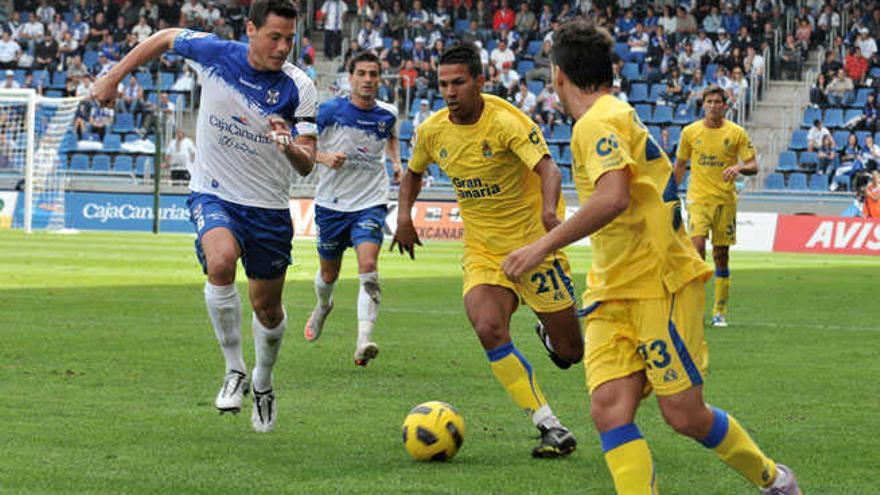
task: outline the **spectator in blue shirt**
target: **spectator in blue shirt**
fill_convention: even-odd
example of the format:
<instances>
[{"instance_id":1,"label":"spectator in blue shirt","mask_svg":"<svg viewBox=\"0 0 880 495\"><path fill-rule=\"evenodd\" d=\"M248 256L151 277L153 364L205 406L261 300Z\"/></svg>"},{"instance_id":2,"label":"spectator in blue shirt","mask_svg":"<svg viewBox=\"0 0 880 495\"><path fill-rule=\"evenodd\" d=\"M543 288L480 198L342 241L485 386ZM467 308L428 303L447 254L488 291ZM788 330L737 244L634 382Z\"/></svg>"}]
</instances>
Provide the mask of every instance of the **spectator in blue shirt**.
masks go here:
<instances>
[{"instance_id":1,"label":"spectator in blue shirt","mask_svg":"<svg viewBox=\"0 0 880 495\"><path fill-rule=\"evenodd\" d=\"M732 3L728 3L726 6L726 13L722 17L722 26L726 29L728 33L737 33L741 25L741 21L739 15L734 11L734 7Z\"/></svg>"}]
</instances>

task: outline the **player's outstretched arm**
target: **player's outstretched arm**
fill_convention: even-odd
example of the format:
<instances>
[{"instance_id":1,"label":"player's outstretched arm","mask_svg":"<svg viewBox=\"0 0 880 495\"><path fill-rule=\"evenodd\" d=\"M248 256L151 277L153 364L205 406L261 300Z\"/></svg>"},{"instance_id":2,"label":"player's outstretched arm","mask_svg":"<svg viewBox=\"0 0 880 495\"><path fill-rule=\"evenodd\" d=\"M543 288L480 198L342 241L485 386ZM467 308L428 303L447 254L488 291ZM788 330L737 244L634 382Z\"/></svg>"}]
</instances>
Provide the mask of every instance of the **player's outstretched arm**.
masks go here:
<instances>
[{"instance_id":1,"label":"player's outstretched arm","mask_svg":"<svg viewBox=\"0 0 880 495\"><path fill-rule=\"evenodd\" d=\"M420 192L422 179L422 175L414 172L411 170L407 170L402 178L399 194L398 205L397 228L390 247L392 252L396 244L401 255L405 250L414 260L414 245L422 245L414 226L411 215L412 207Z\"/></svg>"},{"instance_id":2,"label":"player's outstretched arm","mask_svg":"<svg viewBox=\"0 0 880 495\"><path fill-rule=\"evenodd\" d=\"M602 175L597 182L595 191L572 217L536 241L511 253L502 264L502 269L509 279L516 281L524 274L539 264L547 255L597 231L609 223L628 208L630 199L629 172L625 170L613 170Z\"/></svg>"},{"instance_id":3,"label":"player's outstretched arm","mask_svg":"<svg viewBox=\"0 0 880 495\"><path fill-rule=\"evenodd\" d=\"M557 215L557 207L559 203L561 192L562 175L557 165L549 155L545 155L534 168L535 173L539 175L541 181L542 195L542 221L547 232L558 226L561 222Z\"/></svg>"},{"instance_id":4,"label":"player's outstretched arm","mask_svg":"<svg viewBox=\"0 0 880 495\"><path fill-rule=\"evenodd\" d=\"M112 105L117 95L117 88L120 81L129 73L138 67L158 57L164 52L172 48L175 39L182 29L176 28L168 28L157 32L138 45L107 72L94 83L92 93L95 98L101 105L106 106Z\"/></svg>"}]
</instances>

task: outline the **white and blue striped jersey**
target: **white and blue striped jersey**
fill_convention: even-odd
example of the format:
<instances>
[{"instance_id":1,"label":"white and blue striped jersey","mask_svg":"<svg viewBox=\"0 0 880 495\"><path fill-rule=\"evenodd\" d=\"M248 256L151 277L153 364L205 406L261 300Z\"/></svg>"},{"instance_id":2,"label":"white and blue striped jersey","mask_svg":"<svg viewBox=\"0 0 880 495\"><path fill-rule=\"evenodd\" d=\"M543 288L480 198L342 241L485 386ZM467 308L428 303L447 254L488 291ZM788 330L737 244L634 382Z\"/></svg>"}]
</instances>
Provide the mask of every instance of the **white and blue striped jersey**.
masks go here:
<instances>
[{"instance_id":1,"label":"white and blue striped jersey","mask_svg":"<svg viewBox=\"0 0 880 495\"><path fill-rule=\"evenodd\" d=\"M346 97L338 97L320 104L317 118L319 151L325 153L344 152L347 158L341 168L335 169L320 165L317 171L319 180L315 195L315 203L322 207L344 212L357 211L374 206L387 204L389 183L385 167L385 155L384 150L387 139L396 135L397 108L393 105L380 101L371 109L365 110L356 106Z\"/></svg>"},{"instance_id":2,"label":"white and blue striped jersey","mask_svg":"<svg viewBox=\"0 0 880 495\"><path fill-rule=\"evenodd\" d=\"M289 208L289 192L293 170L288 160L267 137L272 130L268 122L269 115L278 115L286 120L294 135L315 135L316 88L305 72L286 62L280 71L258 71L251 67L247 58L248 47L244 43L223 40L211 34L185 30L174 39L173 51L187 59L197 73L202 86L200 107L196 129L197 151L189 186L192 191L211 194L233 203L261 208L284 209Z\"/></svg>"}]
</instances>

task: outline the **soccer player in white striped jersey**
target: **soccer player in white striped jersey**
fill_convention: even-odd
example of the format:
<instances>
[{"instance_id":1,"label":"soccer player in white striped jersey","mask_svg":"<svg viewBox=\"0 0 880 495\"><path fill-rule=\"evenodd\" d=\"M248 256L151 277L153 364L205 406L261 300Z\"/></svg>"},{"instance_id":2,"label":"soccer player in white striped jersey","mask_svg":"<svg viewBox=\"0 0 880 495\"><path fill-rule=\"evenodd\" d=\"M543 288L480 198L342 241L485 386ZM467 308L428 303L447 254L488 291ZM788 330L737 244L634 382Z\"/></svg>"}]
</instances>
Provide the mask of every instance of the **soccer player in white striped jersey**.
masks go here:
<instances>
[{"instance_id":1,"label":"soccer player in white striped jersey","mask_svg":"<svg viewBox=\"0 0 880 495\"><path fill-rule=\"evenodd\" d=\"M379 348L372 338L373 328L377 319L381 293L377 261L383 239L388 197L389 180L385 165L386 156L392 162L394 182L398 182L401 171L399 145L396 132L397 110L395 106L377 99L381 68L380 60L372 51L364 51L353 57L349 66L351 97L337 97L320 105L317 120L319 134L317 159L319 180L315 196L315 219L317 227L317 249L321 264L314 282L317 303L304 329L304 337L312 343L320 337L327 317L333 307L332 293L339 275L343 255L348 247L354 247L357 257L360 286L357 304L358 331L354 361L357 366L365 366L378 355Z\"/></svg>"},{"instance_id":2,"label":"soccer player in white striped jersey","mask_svg":"<svg viewBox=\"0 0 880 495\"><path fill-rule=\"evenodd\" d=\"M223 40L214 35L181 29L163 29L137 46L94 85L94 95L103 105L112 105L118 83L127 73L170 50L184 57L196 71L203 86L196 130L197 153L189 186L192 193L187 201L198 237L195 244L197 256L207 277L204 293L208 313L226 361L226 374L214 405L221 411L239 412L245 392L253 390L252 427L259 432L272 431L277 420L272 374L288 318L281 300L287 266L291 263L292 224L289 209L289 191L293 170L305 177L314 167L316 149L315 124L316 89L306 74L286 61L293 47L297 10L291 0L253 0L246 25L249 44ZM248 293L253 311L255 362L249 385L241 345L241 301L235 284L236 264L240 257L248 279Z\"/></svg>"}]
</instances>

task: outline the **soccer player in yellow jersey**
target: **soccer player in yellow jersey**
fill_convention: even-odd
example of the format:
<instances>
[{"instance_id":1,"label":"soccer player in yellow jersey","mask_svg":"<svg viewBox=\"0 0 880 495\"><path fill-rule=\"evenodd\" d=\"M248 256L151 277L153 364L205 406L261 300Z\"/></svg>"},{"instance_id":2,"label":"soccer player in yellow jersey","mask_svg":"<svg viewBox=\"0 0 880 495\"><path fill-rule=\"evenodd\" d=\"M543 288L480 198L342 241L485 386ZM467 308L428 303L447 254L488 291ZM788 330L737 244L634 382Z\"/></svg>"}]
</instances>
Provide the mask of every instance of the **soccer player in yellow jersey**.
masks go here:
<instances>
[{"instance_id":1,"label":"soccer player in yellow jersey","mask_svg":"<svg viewBox=\"0 0 880 495\"><path fill-rule=\"evenodd\" d=\"M518 284L508 280L501 270L501 262L508 253L540 237L557 225L564 206L561 201L561 175L537 126L515 107L502 99L480 93L484 81L479 53L472 44L450 47L440 58L438 74L439 89L448 106L421 123L414 135L413 152L400 186L397 228L392 244L414 256L414 245L420 243L409 212L420 190L422 175L430 163L436 163L451 178L464 223L463 292L465 311L490 361L493 373L519 407L524 410L541 433L541 443L531 451L534 457L562 457L576 449L576 439L555 417L536 380L532 367L511 341L509 326L511 316L521 301L531 308L540 319L539 334L558 366L567 367L582 360L583 340L577 318L567 259L561 251L549 252Z\"/></svg>"},{"instance_id":2,"label":"soccer player in yellow jersey","mask_svg":"<svg viewBox=\"0 0 880 495\"><path fill-rule=\"evenodd\" d=\"M736 200L735 180L740 175L755 175L758 170L754 146L743 128L723 118L728 107L726 91L717 86L710 86L704 93L702 98L705 118L686 126L682 132L676 158L675 171L676 183L680 185L690 160L691 174L687 193L688 231L692 241L701 257L705 259L705 242L711 231L712 250L715 267L715 283L712 326L725 327L730 288L729 247L736 243Z\"/></svg>"},{"instance_id":3,"label":"soccer player in yellow jersey","mask_svg":"<svg viewBox=\"0 0 880 495\"><path fill-rule=\"evenodd\" d=\"M586 378L591 397L591 416L600 435L602 448L618 494L645 495L657 493L657 478L648 446L633 420L640 402L653 388L665 421L677 432L699 441L765 493L777 495L801 494L791 470L765 456L733 416L704 402L702 391L707 352L703 336L704 284L712 271L698 256L683 233L676 201L671 162L640 122L633 108L611 96L613 40L607 32L582 19L563 24L555 33L552 52L554 83L565 111L576 120L571 141L575 183L582 206L574 216L532 244L512 252L502 265L507 276L518 281L547 255L589 234L594 256L583 301L589 314L586 321Z\"/></svg>"}]
</instances>

